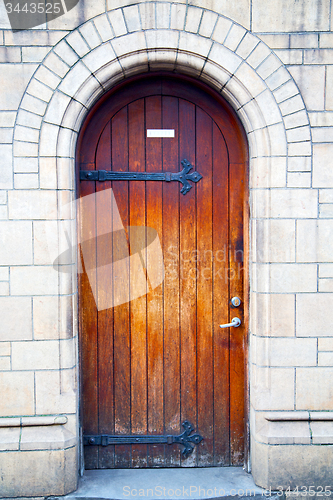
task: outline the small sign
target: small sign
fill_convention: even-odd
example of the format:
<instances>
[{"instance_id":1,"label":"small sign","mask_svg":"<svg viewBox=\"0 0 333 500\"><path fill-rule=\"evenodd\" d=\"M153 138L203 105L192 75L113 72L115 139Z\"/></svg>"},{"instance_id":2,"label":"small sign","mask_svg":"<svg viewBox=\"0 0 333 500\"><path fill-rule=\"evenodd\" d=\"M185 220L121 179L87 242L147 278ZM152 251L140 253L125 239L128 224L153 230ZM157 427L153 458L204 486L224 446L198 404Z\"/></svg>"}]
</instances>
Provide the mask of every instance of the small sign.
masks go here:
<instances>
[{"instance_id":1,"label":"small sign","mask_svg":"<svg viewBox=\"0 0 333 500\"><path fill-rule=\"evenodd\" d=\"M174 138L175 136L175 130L173 129L147 129L147 137L150 138Z\"/></svg>"}]
</instances>

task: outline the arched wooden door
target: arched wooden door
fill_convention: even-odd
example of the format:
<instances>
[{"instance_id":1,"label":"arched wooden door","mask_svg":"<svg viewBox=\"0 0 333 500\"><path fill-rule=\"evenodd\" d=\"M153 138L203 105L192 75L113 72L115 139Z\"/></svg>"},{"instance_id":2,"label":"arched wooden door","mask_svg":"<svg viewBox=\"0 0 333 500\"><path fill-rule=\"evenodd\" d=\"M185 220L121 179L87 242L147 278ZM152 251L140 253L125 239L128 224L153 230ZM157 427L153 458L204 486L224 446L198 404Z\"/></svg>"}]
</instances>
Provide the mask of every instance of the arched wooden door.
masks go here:
<instances>
[{"instance_id":1,"label":"arched wooden door","mask_svg":"<svg viewBox=\"0 0 333 500\"><path fill-rule=\"evenodd\" d=\"M240 126L229 106L212 91L208 93L190 81L160 75L151 78L139 79L109 94L92 110L80 134L77 158L80 174L79 193L82 202L80 215L81 251L83 270L80 279L80 331L82 394L81 416L84 439L86 468L157 467L240 465L244 462L245 430L245 409L246 291L244 287L244 248L243 241L247 148ZM241 318L242 326L222 329L218 325L229 323L233 317ZM194 167L180 181L172 178L190 164ZM231 297L239 297L242 305L233 309L230 303ZM148 179L143 172L163 175ZM200 175L184 178L195 170Z\"/></svg>"}]
</instances>

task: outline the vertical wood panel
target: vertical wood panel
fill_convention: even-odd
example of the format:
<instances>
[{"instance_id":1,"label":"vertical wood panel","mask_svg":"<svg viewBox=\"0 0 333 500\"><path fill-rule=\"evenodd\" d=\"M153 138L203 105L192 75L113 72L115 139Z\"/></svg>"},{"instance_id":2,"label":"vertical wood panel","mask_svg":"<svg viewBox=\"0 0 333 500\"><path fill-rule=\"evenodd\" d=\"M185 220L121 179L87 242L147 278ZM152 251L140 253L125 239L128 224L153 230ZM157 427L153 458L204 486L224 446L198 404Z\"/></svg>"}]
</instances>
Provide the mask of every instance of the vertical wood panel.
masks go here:
<instances>
[{"instance_id":1,"label":"vertical wood panel","mask_svg":"<svg viewBox=\"0 0 333 500\"><path fill-rule=\"evenodd\" d=\"M211 466L214 452L214 390L212 316L213 311L212 296L213 277L212 230L212 159L213 148L212 131L213 124L212 120L202 109L197 107L196 122L197 160L196 167L203 177L197 186L197 260L196 264L197 298L197 374L198 414L197 427L204 439L199 446L198 455L198 466Z\"/></svg>"},{"instance_id":2,"label":"vertical wood panel","mask_svg":"<svg viewBox=\"0 0 333 500\"><path fill-rule=\"evenodd\" d=\"M146 315L147 299L145 295L138 298L131 298L130 308L131 312L131 415L132 423L131 430L133 434L147 434L147 348ZM129 184L130 194L130 226L141 226L144 230L139 234L129 230L131 242L135 237L135 244L131 245L132 256L134 247L141 248L141 259L131 263L131 292L133 297L140 292L142 285L142 269L145 259L146 238L144 228L146 224L145 182L133 182ZM144 98L129 105L129 171L145 171L145 133ZM147 445L132 445L132 467L147 467ZM141 268L136 270L136 262ZM147 291L147 283L144 287Z\"/></svg>"},{"instance_id":3,"label":"vertical wood panel","mask_svg":"<svg viewBox=\"0 0 333 500\"><path fill-rule=\"evenodd\" d=\"M196 190L194 186L186 195L180 195L180 284L181 352L181 421L188 420L195 426L197 425L197 403L196 392L197 388L196 355L196 290L195 267L196 243ZM195 106L189 102L180 99L179 104L179 147L181 160L186 159L194 166L196 165L195 146ZM196 466L197 451L195 447L192 454L186 459L181 459L185 466Z\"/></svg>"},{"instance_id":4,"label":"vertical wood panel","mask_svg":"<svg viewBox=\"0 0 333 500\"><path fill-rule=\"evenodd\" d=\"M98 334L97 338L98 360L98 394L99 416L99 434L114 432L113 355L113 307L101 310L104 306L108 295L113 293L113 276L110 268L105 272L104 265L108 263L112 264L113 257L112 246L112 237L113 227L111 181L96 182L96 221L97 235L97 284L98 324L97 328ZM96 154L96 169L111 170L111 127L109 122L101 135ZM112 468L114 464L114 445L106 448L99 446L99 468Z\"/></svg>"},{"instance_id":5,"label":"vertical wood panel","mask_svg":"<svg viewBox=\"0 0 333 500\"><path fill-rule=\"evenodd\" d=\"M147 298L147 328L148 350L148 430L150 434L164 434L164 407L163 362L164 341L163 336L163 283L154 289L150 289ZM162 242L162 182L146 182L147 208L147 228L151 227L156 230ZM162 168L162 140L158 138L146 138L146 170L150 172L160 172ZM153 129L161 129L161 96L146 97L146 128ZM164 445L149 445L148 462L149 466L164 465ZM147 255L147 266L155 269L156 263L151 261ZM157 257L152 255L153 259Z\"/></svg>"},{"instance_id":6,"label":"vertical wood panel","mask_svg":"<svg viewBox=\"0 0 333 500\"><path fill-rule=\"evenodd\" d=\"M179 287L180 283L179 274L179 203L180 189L179 183L163 183L163 248L165 272L164 289L164 341L165 345L164 358L164 396L165 430L166 434L178 434L181 428L180 401L180 358ZM164 96L162 100L162 127L175 130L175 138L163 139L163 171L177 172L181 169L178 148L179 129L178 124L178 98ZM167 446L165 450L165 466L179 466L181 449L177 446Z\"/></svg>"},{"instance_id":7,"label":"vertical wood panel","mask_svg":"<svg viewBox=\"0 0 333 500\"><path fill-rule=\"evenodd\" d=\"M213 275L214 279L213 286L213 305L214 315L213 319L214 341L214 449L214 465L230 465L229 439L229 333L229 329L219 329L220 324L229 322L229 281L228 277L229 227L229 211L228 154L224 140L218 127L214 123L213 130L213 250L214 258Z\"/></svg>"},{"instance_id":8,"label":"vertical wood panel","mask_svg":"<svg viewBox=\"0 0 333 500\"><path fill-rule=\"evenodd\" d=\"M95 204L91 202L91 210L87 210L87 204L82 200L79 211L79 231L81 246L80 253L83 273L79 275L79 320L82 351L81 363L84 368L82 375L82 391L83 395L81 408L83 419L83 432L87 434L93 434L98 433L98 382L97 361L98 357L97 346L97 308L94 296L95 289L92 289L88 276L85 270L96 266L96 247L95 243L96 229L96 213ZM88 470L98 468L98 446L85 447L84 454L85 466ZM81 198L95 194L95 182L87 182L81 185L80 194ZM94 163L81 163L80 168L83 170L90 170L95 168ZM85 244L85 255L90 257L84 262L82 249ZM96 284L96 280L92 285Z\"/></svg>"},{"instance_id":9,"label":"vertical wood panel","mask_svg":"<svg viewBox=\"0 0 333 500\"><path fill-rule=\"evenodd\" d=\"M232 219L232 224L230 224L230 249L229 262L231 278L230 281L230 297L237 296L242 297L242 306L232 311L238 317L242 320L242 325L237 328L233 328L230 340L230 378L233 382L230 388L230 446L231 460L234 465L241 465L244 461L244 446L245 434L244 395L245 391L244 382L244 351L245 347L244 308L243 276L244 268L243 222L244 174L244 169L242 165L236 164L230 164L229 177L232 188L230 191L230 216Z\"/></svg>"},{"instance_id":10,"label":"vertical wood panel","mask_svg":"<svg viewBox=\"0 0 333 500\"><path fill-rule=\"evenodd\" d=\"M131 381L130 352L129 289L128 283L129 269L129 259L119 274L114 276L115 295L119 282L123 282L128 301L114 308L114 340L116 348L114 354L114 380L115 402L115 434L130 434L131 430ZM128 118L127 107L124 107L112 120L112 170L128 171ZM114 181L112 185L120 215L125 228L129 225L128 200L128 181ZM115 467L129 467L131 458L131 448L125 445L121 446L117 445L115 449ZM124 231L123 236L113 242L114 261L118 261L129 255L129 245Z\"/></svg>"},{"instance_id":11,"label":"vertical wood panel","mask_svg":"<svg viewBox=\"0 0 333 500\"><path fill-rule=\"evenodd\" d=\"M98 387L97 364L97 307L89 281L87 273L85 272L80 275L79 284L79 294L80 298L79 307L79 316L82 354L81 363L85 368L82 374L82 390L83 396L81 410L84 417L83 432L87 434L94 434L98 432ZM98 446L85 447L85 452L84 456L86 469L92 469L98 468ZM80 220L90 227L94 225L95 213L87 213L81 209L80 216ZM88 182L82 192L83 196L94 193L94 182ZM83 259L82 251L80 252L82 261Z\"/></svg>"}]
</instances>

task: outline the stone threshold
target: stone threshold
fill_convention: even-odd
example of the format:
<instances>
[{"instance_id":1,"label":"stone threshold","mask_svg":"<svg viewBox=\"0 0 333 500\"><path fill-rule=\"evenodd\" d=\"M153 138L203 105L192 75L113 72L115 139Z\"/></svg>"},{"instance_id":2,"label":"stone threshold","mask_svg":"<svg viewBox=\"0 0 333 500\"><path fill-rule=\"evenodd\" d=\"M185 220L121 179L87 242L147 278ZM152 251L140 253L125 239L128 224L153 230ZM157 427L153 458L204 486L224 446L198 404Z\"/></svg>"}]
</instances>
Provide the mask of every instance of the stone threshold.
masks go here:
<instances>
[{"instance_id":1,"label":"stone threshold","mask_svg":"<svg viewBox=\"0 0 333 500\"><path fill-rule=\"evenodd\" d=\"M240 467L210 467L208 468L172 468L91 470L85 471L83 476L80 480L78 490L64 497L53 497L48 500L132 500L137 497L155 500L192 499L190 500L245 498L256 500L267 498L278 499L274 493L269 496L264 496L264 490L256 486L251 475L247 473Z\"/></svg>"}]
</instances>

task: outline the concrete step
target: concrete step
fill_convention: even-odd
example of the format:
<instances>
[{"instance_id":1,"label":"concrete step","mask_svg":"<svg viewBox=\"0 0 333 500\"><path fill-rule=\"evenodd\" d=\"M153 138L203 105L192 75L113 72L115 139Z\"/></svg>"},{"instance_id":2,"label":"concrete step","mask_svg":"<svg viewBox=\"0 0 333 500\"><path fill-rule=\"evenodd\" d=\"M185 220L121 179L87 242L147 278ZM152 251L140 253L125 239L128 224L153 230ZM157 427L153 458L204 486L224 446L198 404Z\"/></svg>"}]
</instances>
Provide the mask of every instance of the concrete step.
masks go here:
<instances>
[{"instance_id":1,"label":"concrete step","mask_svg":"<svg viewBox=\"0 0 333 500\"><path fill-rule=\"evenodd\" d=\"M223 498L225 500L245 497L250 500L261 500L277 498L274 493L270 497L263 494L264 490L256 486L251 475L247 473L240 467L213 467L209 468L130 469L96 470L87 470L80 479L78 491L61 498L65 500L134 500L138 498L154 500L177 500L195 500Z\"/></svg>"}]
</instances>

